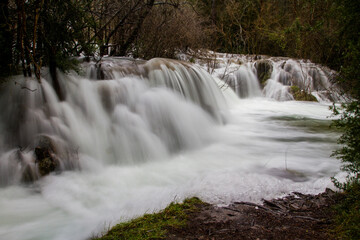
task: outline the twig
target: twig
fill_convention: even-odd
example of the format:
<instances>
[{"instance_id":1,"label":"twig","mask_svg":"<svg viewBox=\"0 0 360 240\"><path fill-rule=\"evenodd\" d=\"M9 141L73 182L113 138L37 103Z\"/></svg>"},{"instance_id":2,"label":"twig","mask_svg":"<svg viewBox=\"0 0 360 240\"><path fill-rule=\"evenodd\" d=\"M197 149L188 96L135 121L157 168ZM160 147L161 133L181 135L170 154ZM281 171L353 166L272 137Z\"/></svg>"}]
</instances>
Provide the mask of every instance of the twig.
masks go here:
<instances>
[{"instance_id":1,"label":"twig","mask_svg":"<svg viewBox=\"0 0 360 240\"><path fill-rule=\"evenodd\" d=\"M314 221L320 222L323 221L312 217L304 216L291 216L290 214L290 217L295 218L301 218L302 219Z\"/></svg>"},{"instance_id":2,"label":"twig","mask_svg":"<svg viewBox=\"0 0 360 240\"><path fill-rule=\"evenodd\" d=\"M271 207L276 208L280 210L286 210L286 208L282 207L282 206L270 201L263 199L265 200L263 200L265 204Z\"/></svg>"},{"instance_id":3,"label":"twig","mask_svg":"<svg viewBox=\"0 0 360 240\"><path fill-rule=\"evenodd\" d=\"M19 83L15 81L15 85L20 85L21 89L25 89L30 91L33 92L37 91L37 89L31 89L27 87L22 85Z\"/></svg>"}]
</instances>

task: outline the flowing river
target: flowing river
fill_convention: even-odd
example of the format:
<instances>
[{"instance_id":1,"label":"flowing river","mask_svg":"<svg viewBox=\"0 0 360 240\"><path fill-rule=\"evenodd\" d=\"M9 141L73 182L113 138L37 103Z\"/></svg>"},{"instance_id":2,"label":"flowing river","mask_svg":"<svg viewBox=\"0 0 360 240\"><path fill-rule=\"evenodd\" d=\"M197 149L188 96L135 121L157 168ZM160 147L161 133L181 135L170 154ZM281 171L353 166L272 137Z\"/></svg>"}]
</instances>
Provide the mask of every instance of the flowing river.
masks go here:
<instances>
[{"instance_id":1,"label":"flowing river","mask_svg":"<svg viewBox=\"0 0 360 240\"><path fill-rule=\"evenodd\" d=\"M50 82L43 78L41 84L34 80L15 77L10 85L4 88L0 102L3 112L0 118L0 239L22 240L75 239L81 240L97 235L119 222L162 209L173 201L181 201L185 198L195 196L214 204L228 204L234 201L247 201L256 202L286 195L294 191L305 193L319 193L328 187L333 188L330 177L335 176L341 177L339 161L330 156L335 147L339 133L329 128L331 120L330 102L279 101L258 89L252 98L239 98L227 84L222 84L215 74L211 76L199 67L171 60L156 59L135 64L130 60L109 59L102 64L102 72L93 64L84 65L85 71L80 75L73 73L66 75L59 74L65 97L64 101L59 100ZM45 138L58 148L56 171L46 174L39 172L35 153L38 143ZM93 80L101 75L104 80ZM282 83L278 90L284 91Z\"/></svg>"}]
</instances>

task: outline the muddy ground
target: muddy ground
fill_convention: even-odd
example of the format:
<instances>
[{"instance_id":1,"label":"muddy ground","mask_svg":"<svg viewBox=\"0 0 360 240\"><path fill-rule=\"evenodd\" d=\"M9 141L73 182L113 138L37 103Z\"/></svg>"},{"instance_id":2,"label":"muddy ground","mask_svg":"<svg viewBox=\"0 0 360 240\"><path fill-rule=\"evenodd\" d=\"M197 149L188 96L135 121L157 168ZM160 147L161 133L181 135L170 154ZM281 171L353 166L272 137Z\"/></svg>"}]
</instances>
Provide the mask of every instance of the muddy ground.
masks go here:
<instances>
[{"instance_id":1,"label":"muddy ground","mask_svg":"<svg viewBox=\"0 0 360 240\"><path fill-rule=\"evenodd\" d=\"M334 211L332 207L335 202L339 201L339 196L332 191L328 189L325 192L317 195L306 195L296 192L284 198L272 200L264 200L262 205L245 202L236 202L226 207L219 207L208 204L199 205L199 211L191 213L189 221L186 227L179 229L169 229L169 233L167 239L175 240L182 239L202 239L206 240L219 239L278 239L314 239L318 240L327 239L335 239L331 234L332 222Z\"/></svg>"}]
</instances>

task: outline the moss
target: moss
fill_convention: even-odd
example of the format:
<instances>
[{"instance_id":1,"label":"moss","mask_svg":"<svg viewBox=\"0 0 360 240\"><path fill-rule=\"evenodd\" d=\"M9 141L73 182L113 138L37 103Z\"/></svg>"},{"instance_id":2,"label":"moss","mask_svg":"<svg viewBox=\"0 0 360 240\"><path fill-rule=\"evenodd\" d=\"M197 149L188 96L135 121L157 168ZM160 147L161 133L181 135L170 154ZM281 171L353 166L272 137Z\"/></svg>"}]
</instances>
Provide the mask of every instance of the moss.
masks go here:
<instances>
[{"instance_id":1,"label":"moss","mask_svg":"<svg viewBox=\"0 0 360 240\"><path fill-rule=\"evenodd\" d=\"M46 157L48 158L44 158L39 161L38 162L38 168L41 175L42 176L44 176L50 173L51 172L55 171L56 167L56 163L55 162L51 157Z\"/></svg>"},{"instance_id":2,"label":"moss","mask_svg":"<svg viewBox=\"0 0 360 240\"><path fill-rule=\"evenodd\" d=\"M260 74L259 78L261 86L264 87L266 84L267 80L271 78L271 72L264 72Z\"/></svg>"},{"instance_id":3,"label":"moss","mask_svg":"<svg viewBox=\"0 0 360 240\"><path fill-rule=\"evenodd\" d=\"M343 198L340 202L336 207L337 215L335 219L335 225L334 232L338 239L360 239L360 183L353 183L343 194Z\"/></svg>"},{"instance_id":4,"label":"moss","mask_svg":"<svg viewBox=\"0 0 360 240\"><path fill-rule=\"evenodd\" d=\"M291 86L290 88L290 92L293 96L295 100L300 101L317 101L317 100L313 95L308 93L305 91L301 89L297 86Z\"/></svg>"},{"instance_id":5,"label":"moss","mask_svg":"<svg viewBox=\"0 0 360 240\"><path fill-rule=\"evenodd\" d=\"M103 236L99 238L93 238L93 240L118 240L122 239L126 240L137 239L141 240L152 239L164 239L167 233L167 229L172 228L179 228L186 225L189 214L197 211L199 206L206 203L195 197L194 198L186 199L182 204L176 203L172 203L167 207L159 213L147 214L141 217L135 219L129 222L121 223L115 226Z\"/></svg>"}]
</instances>

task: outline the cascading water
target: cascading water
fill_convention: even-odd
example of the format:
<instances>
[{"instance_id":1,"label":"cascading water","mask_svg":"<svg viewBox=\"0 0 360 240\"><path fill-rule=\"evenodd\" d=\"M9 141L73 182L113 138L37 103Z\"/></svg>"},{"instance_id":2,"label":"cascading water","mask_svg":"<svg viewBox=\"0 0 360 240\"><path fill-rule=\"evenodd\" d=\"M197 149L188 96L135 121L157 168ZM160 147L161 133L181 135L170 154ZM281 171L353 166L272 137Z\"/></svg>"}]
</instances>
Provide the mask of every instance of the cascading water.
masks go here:
<instances>
[{"instance_id":1,"label":"cascading water","mask_svg":"<svg viewBox=\"0 0 360 240\"><path fill-rule=\"evenodd\" d=\"M214 204L227 204L236 200L259 202L263 198L279 197L292 191L316 193L332 186L330 177L338 173L339 162L329 157L336 144L337 133L328 130L330 112L326 104L289 101L279 102L260 98L271 81L259 82L259 69L251 63L236 67L225 83L216 78L223 72L215 72L213 77L197 66L173 60L157 59L146 61L118 58L106 58L99 62L82 63L82 75L74 73L64 74L58 73L65 99L61 102L50 83L44 79L39 84L35 79L11 78L7 86L2 87L0 103L3 111L0 120L0 239L85 239L104 230L108 226L151 211L161 209L174 200L181 200L194 195ZM283 69L274 65L271 78L279 84L286 87L292 79L279 80L276 69ZM234 87L241 97L254 97L240 100L229 87ZM317 83L313 83L312 90L322 91ZM303 82L308 87L309 79Z\"/></svg>"},{"instance_id":2,"label":"cascading water","mask_svg":"<svg viewBox=\"0 0 360 240\"><path fill-rule=\"evenodd\" d=\"M232 55L213 53L213 60L216 64L212 65L216 67L212 71L215 75L221 79L236 92L239 97L244 98L258 97L262 96L268 98L282 101L295 100L290 90L292 86L297 86L301 91L312 95L320 102L338 102L342 100L338 87L332 81L337 73L327 68L305 60L296 60L288 58L273 57L253 55ZM184 54L179 57L185 60L190 58ZM200 61L199 61L202 66L208 64Z\"/></svg>"},{"instance_id":3,"label":"cascading water","mask_svg":"<svg viewBox=\"0 0 360 240\"><path fill-rule=\"evenodd\" d=\"M241 65L239 69L226 77L225 82L233 88L239 97L243 98L260 97L261 95L260 83L259 82L250 63L246 64L245 66L245 64Z\"/></svg>"},{"instance_id":4,"label":"cascading water","mask_svg":"<svg viewBox=\"0 0 360 240\"><path fill-rule=\"evenodd\" d=\"M35 167L36 159L29 161L22 156L39 145L37 138L47 138L52 144L66 149L74 155L77 149L91 157L109 163L133 163L162 158L173 152L199 147L212 138L210 129L215 122L222 122L225 116L220 112L224 103L221 93L213 81L206 81L206 77L211 78L205 71L178 63L159 59L154 59L135 69L139 73L126 76L123 70L114 68L109 70L103 69L104 74L111 76L112 80L93 81L74 75L61 75L62 84L67 97L65 101L59 101L55 92L45 80L41 85L34 80L15 79L16 85L10 85L2 96L8 97L7 93L12 93L10 101L3 100L5 113L4 126L3 132L8 139L8 146L3 146L13 153L2 162L17 162L21 164L0 164L0 171L5 172L17 172L11 176L6 176L0 184L12 182L17 183L22 179L18 176L29 174L36 180L40 177ZM59 159L59 170L77 169L78 163L72 165L68 157ZM17 102L20 106L14 108L9 102ZM18 160L13 160L14 155L18 156ZM65 152L59 149L55 152ZM119 60L120 67L123 61ZM110 63L115 64L113 59Z\"/></svg>"}]
</instances>

